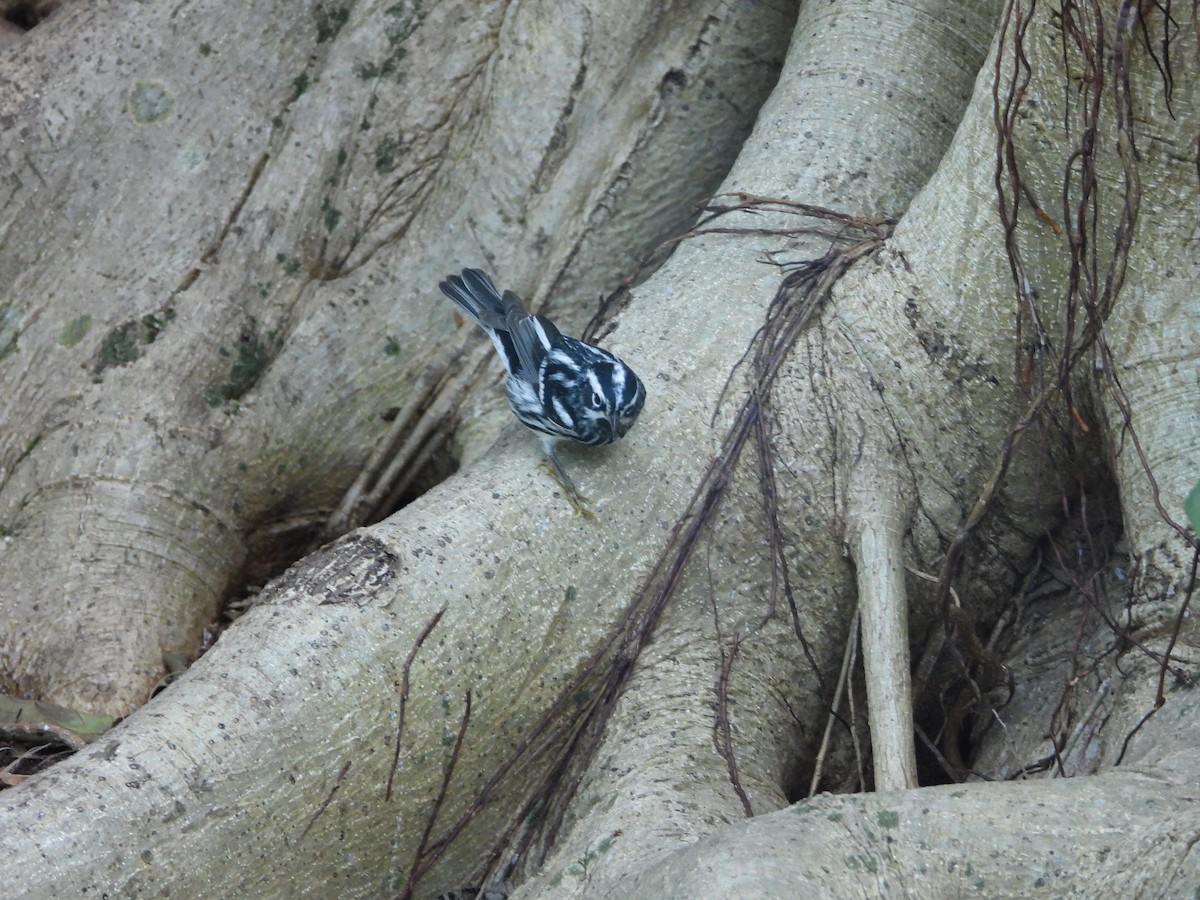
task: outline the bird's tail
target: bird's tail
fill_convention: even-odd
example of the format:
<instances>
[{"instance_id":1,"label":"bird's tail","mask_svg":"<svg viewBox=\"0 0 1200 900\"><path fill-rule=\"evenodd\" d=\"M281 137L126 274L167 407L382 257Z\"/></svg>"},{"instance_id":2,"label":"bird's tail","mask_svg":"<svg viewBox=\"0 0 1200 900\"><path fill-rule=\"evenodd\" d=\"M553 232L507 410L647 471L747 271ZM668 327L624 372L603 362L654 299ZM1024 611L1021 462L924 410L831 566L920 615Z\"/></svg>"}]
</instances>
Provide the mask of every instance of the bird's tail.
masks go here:
<instances>
[{"instance_id":1,"label":"bird's tail","mask_svg":"<svg viewBox=\"0 0 1200 900\"><path fill-rule=\"evenodd\" d=\"M451 275L439 283L439 288L449 297L472 319L489 331L510 331L516 320L525 315L523 305L517 295L508 291L501 295L487 274L477 269L468 268L463 270L461 276Z\"/></svg>"},{"instance_id":2,"label":"bird's tail","mask_svg":"<svg viewBox=\"0 0 1200 900\"><path fill-rule=\"evenodd\" d=\"M463 270L461 276L451 275L439 283L439 288L487 333L510 375L521 370L523 362L516 335L522 331L522 323L529 320L521 300L515 293L508 291L501 295L487 274L480 270L468 268Z\"/></svg>"}]
</instances>

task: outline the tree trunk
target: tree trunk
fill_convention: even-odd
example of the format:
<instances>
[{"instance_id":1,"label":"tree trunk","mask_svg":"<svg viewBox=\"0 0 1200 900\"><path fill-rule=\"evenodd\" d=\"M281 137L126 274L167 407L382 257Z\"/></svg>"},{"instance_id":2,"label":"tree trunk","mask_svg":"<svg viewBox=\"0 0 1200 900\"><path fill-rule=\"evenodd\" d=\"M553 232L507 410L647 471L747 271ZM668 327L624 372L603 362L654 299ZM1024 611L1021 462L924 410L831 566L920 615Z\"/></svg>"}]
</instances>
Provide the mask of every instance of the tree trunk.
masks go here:
<instances>
[{"instance_id":1,"label":"tree trunk","mask_svg":"<svg viewBox=\"0 0 1200 900\"><path fill-rule=\"evenodd\" d=\"M3 214L0 378L4 378L2 518L11 536L0 558L5 673L14 691L120 712L140 702L162 671L162 652L190 647L229 591L460 460L464 468L383 521L324 546L279 578L186 674L89 749L4 794L4 879L30 893L424 895L480 884L529 896L726 896L743 893L1135 892L1194 883L1196 732L1189 691L1163 695L1160 674L1189 684L1191 635L1180 633L1196 539L1170 522L1195 476L1197 365L1189 291L1195 280L1196 35L1126 1L1116 13L977 2L804 2L778 83L741 142L779 48L786 10L763 4L615 5L600 11L570 4L296 5L261 3L219 18L203 3L135 12L117 3L67 7L4 53L6 152L15 172ZM605 343L637 369L650 394L638 428L611 450L563 452L599 518L574 519L503 408L485 345L431 290L444 273L479 263L576 334L593 297L680 222L739 144L722 190L741 193L630 295ZM956 755L974 734L974 771L994 778L1103 773L1039 786L979 784L805 799L810 785L851 790L914 783L910 704L916 704L924 772L968 778ZM408 480L344 495L379 443ZM992 711L1002 646L975 633L1007 624L1014 700ZM867 682L837 675L860 616ZM1124 561L1098 519L1107 508L1124 517ZM1074 589L1067 599L1031 589L1047 571ZM906 629L928 664L906 661Z\"/></svg>"},{"instance_id":2,"label":"tree trunk","mask_svg":"<svg viewBox=\"0 0 1200 900\"><path fill-rule=\"evenodd\" d=\"M550 310L563 325L579 329L596 294L633 266L630 260L685 222L690 206L710 193L749 124L783 45L784 12L774 5L609 6L594 14L581 5L363 4L355 8L261 1L230 16L222 4L139 9L123 4L76 4L39 26L6 58L6 129L11 189L3 212L4 342L1 519L13 540L0 570L5 617L4 668L14 691L121 715L142 701L166 672L163 656L192 653L223 599L279 571L318 535L387 429L386 411L419 404L404 451L415 469L436 454L442 471L454 466L445 438L485 355L472 330L460 332L434 285L448 270L466 262L495 268L536 303L559 281ZM695 131L718 134L681 160L676 147L696 146ZM641 45L656 48L640 58L615 55ZM467 443L491 445L495 427Z\"/></svg>"}]
</instances>

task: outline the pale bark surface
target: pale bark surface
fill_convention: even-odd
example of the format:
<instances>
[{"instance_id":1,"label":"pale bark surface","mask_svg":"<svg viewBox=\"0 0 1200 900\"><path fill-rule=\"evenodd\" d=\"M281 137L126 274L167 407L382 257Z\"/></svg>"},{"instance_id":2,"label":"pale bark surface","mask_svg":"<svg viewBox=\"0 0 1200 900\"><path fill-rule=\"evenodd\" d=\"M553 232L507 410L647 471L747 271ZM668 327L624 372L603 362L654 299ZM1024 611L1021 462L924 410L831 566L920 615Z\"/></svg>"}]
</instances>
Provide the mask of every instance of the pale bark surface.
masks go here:
<instances>
[{"instance_id":1,"label":"pale bark surface","mask_svg":"<svg viewBox=\"0 0 1200 900\"><path fill-rule=\"evenodd\" d=\"M805 2L794 25L784 4L355 4L345 8L261 1L230 16L220 4L70 4L0 56L0 146L11 170L0 218L0 389L2 673L8 690L121 712L143 700L168 651L191 647L227 592L315 537L381 440L413 471L460 458L465 471L293 566L180 680L87 750L0 797L0 882L52 895L425 896L490 881L527 897L1178 893L1195 885L1197 742L1192 634L1175 642L1166 705L1127 740L1156 699L1160 655L1174 635L1193 550L1177 519L1200 438L1195 341L1197 50L1190 26L1173 36L1171 96L1132 19L1083 22L1116 57L1097 122L1097 220L1074 294L1064 178L1081 135L1080 60L1040 6L1024 39L1031 77L1012 137L1026 187L1013 245L997 220L997 119L1025 7L998 2ZM563 454L600 516L574 519L503 406L481 337L456 325L433 285L460 264L484 265L576 334L595 301L706 194L739 145L723 189L814 204L860 220L858 226L798 217L779 205L714 221L750 231L695 236L629 297L605 343L634 365L650 390L643 418L626 442L604 451ZM915 667L918 719L954 695L954 659L967 659L981 695L990 656L957 631L931 681L896 649L938 645L951 595L955 622L1009 623L1015 698L995 714L973 769L999 780L1039 772L1096 777L805 798L809 786L863 788L872 763L852 751L874 740L878 783L911 783L906 676ZM1117 151L1122 61L1128 59L1137 112L1140 214L1106 334L1060 396L1051 360L1085 332L1078 296L1099 296L1131 192ZM818 258L831 247L860 254L830 293L777 295L787 262ZM754 394L751 349L765 319L798 323L768 394ZM868 684L835 699L838 668L861 608ZM1027 587L1043 570L1076 588L1067 598ZM831 703L845 718L828 756L819 747ZM744 137L791 31L783 75ZM1116 554L1101 513L1123 518L1125 557ZM967 548L942 595L934 584L961 546ZM1014 298L1012 255L1019 252L1025 297ZM739 460L727 454L736 433L752 434ZM398 434L387 438L387 408L400 407Z\"/></svg>"},{"instance_id":2,"label":"pale bark surface","mask_svg":"<svg viewBox=\"0 0 1200 900\"><path fill-rule=\"evenodd\" d=\"M164 673L163 653L190 653L228 590L263 577L316 534L387 427L381 415L418 394L427 411L409 430L446 429L484 352L474 333L456 328L435 282L460 264L488 265L537 305L558 281L550 310L566 328L580 329L596 297L704 197L750 122L786 40L787 18L775 5L605 6L593 12L578 4L364 4L353 8L263 1L230 16L224 4L76 4L48 21L5 58L4 89L9 191L3 212L4 340L1 520L20 545L0 560L6 628L1 646L8 680L19 692L121 714L140 702ZM429 452L420 440L407 450L417 469ZM613 50L646 45L655 51L632 58ZM583 256L587 267L564 279L568 261ZM635 196L638 215L621 214ZM697 129L721 137L697 142Z\"/></svg>"}]
</instances>

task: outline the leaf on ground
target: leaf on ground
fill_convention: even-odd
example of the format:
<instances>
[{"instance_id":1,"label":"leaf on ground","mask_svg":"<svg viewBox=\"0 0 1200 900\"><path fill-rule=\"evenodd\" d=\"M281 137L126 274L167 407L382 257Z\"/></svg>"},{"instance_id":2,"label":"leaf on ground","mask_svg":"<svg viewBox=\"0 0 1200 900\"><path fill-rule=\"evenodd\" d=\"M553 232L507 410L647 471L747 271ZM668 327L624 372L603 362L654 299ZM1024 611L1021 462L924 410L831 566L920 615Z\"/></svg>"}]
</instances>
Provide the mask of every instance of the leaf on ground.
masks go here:
<instances>
[{"instance_id":1,"label":"leaf on ground","mask_svg":"<svg viewBox=\"0 0 1200 900\"><path fill-rule=\"evenodd\" d=\"M0 727L22 726L26 728L33 726L48 726L67 730L84 742L90 742L112 727L115 719L111 716L75 711L50 703L31 700L20 700L0 694Z\"/></svg>"},{"instance_id":2,"label":"leaf on ground","mask_svg":"<svg viewBox=\"0 0 1200 900\"><path fill-rule=\"evenodd\" d=\"M1198 481L1189 494L1185 501L1184 507L1186 515L1194 531L1200 534L1200 481Z\"/></svg>"}]
</instances>

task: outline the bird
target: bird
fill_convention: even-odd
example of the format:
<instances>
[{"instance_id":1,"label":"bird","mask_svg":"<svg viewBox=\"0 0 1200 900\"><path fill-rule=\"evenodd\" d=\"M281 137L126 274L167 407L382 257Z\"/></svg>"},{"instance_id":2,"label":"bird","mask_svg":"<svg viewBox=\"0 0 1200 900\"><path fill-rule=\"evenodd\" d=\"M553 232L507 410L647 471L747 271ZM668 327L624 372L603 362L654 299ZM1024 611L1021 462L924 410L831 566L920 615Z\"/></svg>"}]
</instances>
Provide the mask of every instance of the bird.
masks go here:
<instances>
[{"instance_id":1,"label":"bird","mask_svg":"<svg viewBox=\"0 0 1200 900\"><path fill-rule=\"evenodd\" d=\"M439 283L439 289L488 335L507 371L506 390L513 413L523 424L537 432L545 458L576 513L593 518L588 499L579 492L556 454L556 444L564 439L593 447L615 443L630 431L642 410L646 395L644 384L627 364L606 350L562 334L546 317L528 314L520 297L512 291L499 292L488 274L478 269L464 268L460 275L451 275Z\"/></svg>"}]
</instances>

